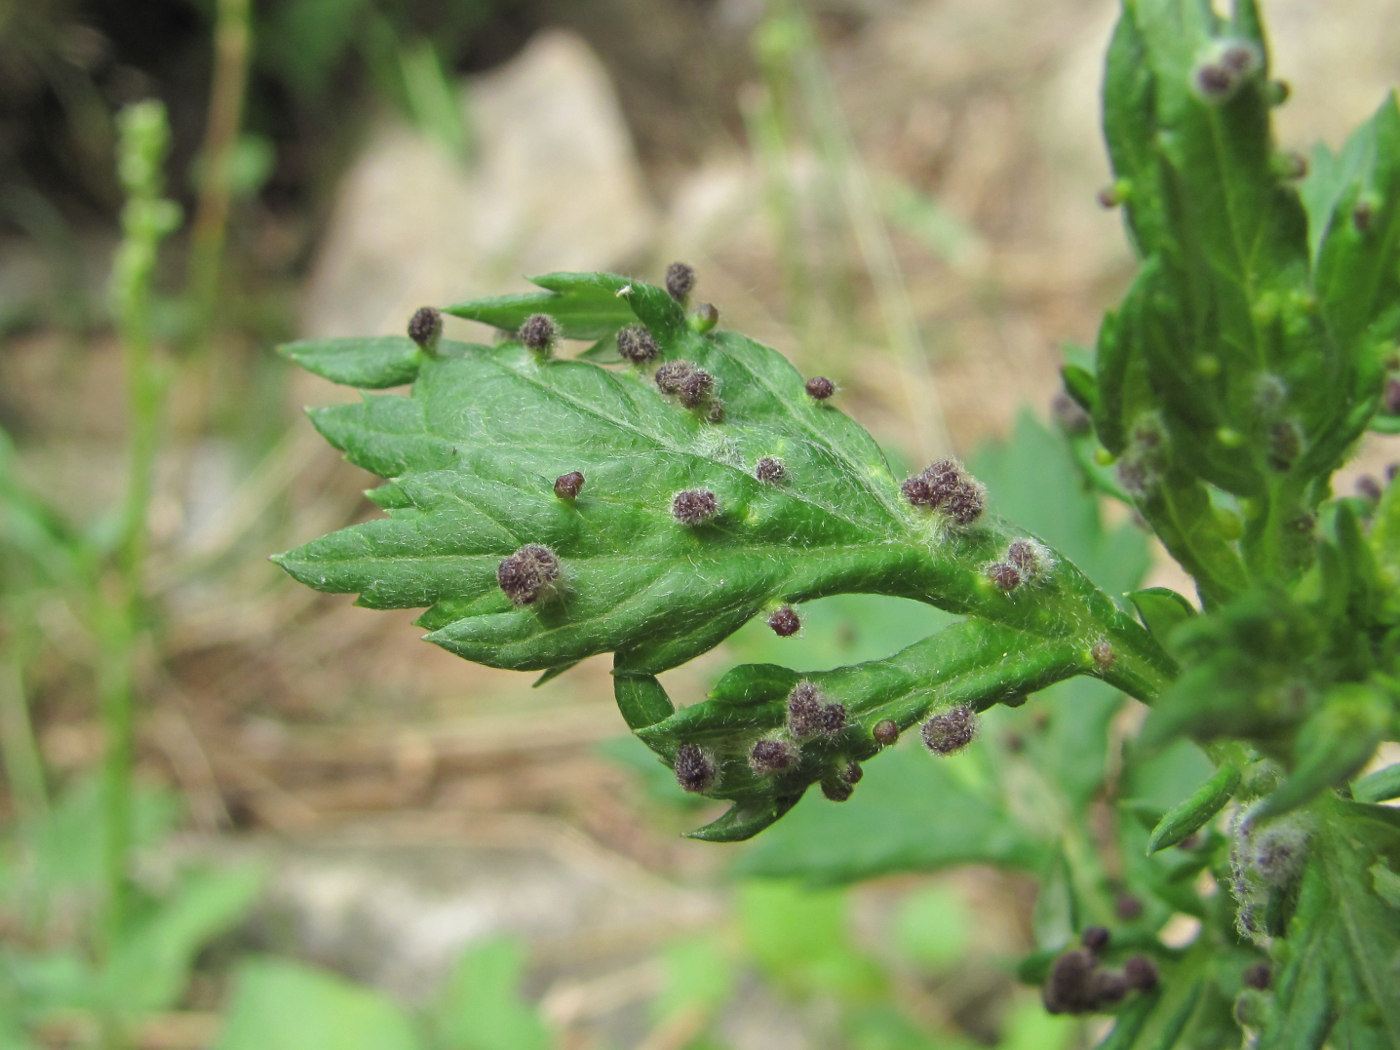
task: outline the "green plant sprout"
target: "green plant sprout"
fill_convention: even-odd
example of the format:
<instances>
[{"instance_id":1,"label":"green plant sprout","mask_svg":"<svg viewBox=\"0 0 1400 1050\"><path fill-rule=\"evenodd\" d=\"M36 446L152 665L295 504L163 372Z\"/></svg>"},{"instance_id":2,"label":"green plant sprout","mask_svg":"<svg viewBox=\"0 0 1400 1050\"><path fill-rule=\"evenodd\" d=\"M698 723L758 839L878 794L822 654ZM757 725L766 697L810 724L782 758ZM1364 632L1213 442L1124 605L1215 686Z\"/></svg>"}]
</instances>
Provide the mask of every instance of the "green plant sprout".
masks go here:
<instances>
[{"instance_id":1,"label":"green plant sprout","mask_svg":"<svg viewBox=\"0 0 1400 1050\"><path fill-rule=\"evenodd\" d=\"M411 392L310 411L314 426L353 462L387 480L369 495L386 513L275 558L298 581L378 609L421 608L428 641L480 664L557 675L591 655L613 653L616 698L626 723L689 791L733 803L695 838L745 840L776 822L813 786L837 803L853 795L865 764L913 728L934 755L959 753L975 739L983 713L1079 675L1101 679L1151 707L1124 760L1128 769L1187 741L1205 750L1216 771L1169 807L1117 799L1125 886L1139 904L1116 909L1124 935L1102 925L1109 876L1070 873L1065 929L1022 967L1052 1012L1117 1015L1105 1047L1228 1046L1293 1047L1400 1046L1400 811L1378 804L1400 794L1400 766L1365 772L1379 745L1400 735L1400 484L1366 497L1333 498L1330 481L1367 430L1400 432L1400 108L1391 96L1336 155L1319 147L1308 164L1275 148L1269 113L1288 93L1270 74L1266 38L1254 0L1237 0L1227 19L1199 0L1125 0L1107 58L1103 119L1116 180L1102 201L1122 207L1141 268L1122 305L1104 320L1093 361L1065 368L1066 390L1091 419L1099 452L1083 458L1097 490L1127 502L1196 581L1198 603L1160 587L1115 598L1039 537L996 516L997 496L951 457L901 478L866 431L839 410L840 391L826 378L801 376L779 353L720 327L713 305L689 305L695 273L677 263L660 286L612 274L546 274L534 292L458 303L445 311L510 333L494 347L446 341L437 309L419 310L406 338L305 341L282 348L293 361L332 381L371 390L412 383ZM800 629L807 601L847 592L917 599L961 619L890 657L823 671L755 663L732 668L702 701L676 707L656 676L709 650L756 617L784 637ZM1201 932L1183 948L1157 938L1172 912L1196 918ZM574 360L555 356L560 338L593 343Z\"/></svg>"}]
</instances>

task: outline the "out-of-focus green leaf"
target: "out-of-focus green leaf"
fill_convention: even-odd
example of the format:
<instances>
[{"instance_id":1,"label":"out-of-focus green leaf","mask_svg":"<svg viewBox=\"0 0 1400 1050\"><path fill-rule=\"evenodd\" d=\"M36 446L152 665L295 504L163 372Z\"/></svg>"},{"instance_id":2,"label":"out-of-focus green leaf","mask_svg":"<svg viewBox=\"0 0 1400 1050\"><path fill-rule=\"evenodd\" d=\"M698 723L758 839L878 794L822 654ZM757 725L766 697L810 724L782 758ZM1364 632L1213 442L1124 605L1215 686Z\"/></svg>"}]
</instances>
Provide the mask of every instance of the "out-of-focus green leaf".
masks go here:
<instances>
[{"instance_id":1,"label":"out-of-focus green leaf","mask_svg":"<svg viewBox=\"0 0 1400 1050\"><path fill-rule=\"evenodd\" d=\"M525 948L518 940L496 939L469 948L456 965L447 981L435 997L428 1014L428 1021L434 1036L434 1046L459 1050L548 1050L555 1042L548 1028L535 1010L521 999L519 985L525 969Z\"/></svg>"}]
</instances>

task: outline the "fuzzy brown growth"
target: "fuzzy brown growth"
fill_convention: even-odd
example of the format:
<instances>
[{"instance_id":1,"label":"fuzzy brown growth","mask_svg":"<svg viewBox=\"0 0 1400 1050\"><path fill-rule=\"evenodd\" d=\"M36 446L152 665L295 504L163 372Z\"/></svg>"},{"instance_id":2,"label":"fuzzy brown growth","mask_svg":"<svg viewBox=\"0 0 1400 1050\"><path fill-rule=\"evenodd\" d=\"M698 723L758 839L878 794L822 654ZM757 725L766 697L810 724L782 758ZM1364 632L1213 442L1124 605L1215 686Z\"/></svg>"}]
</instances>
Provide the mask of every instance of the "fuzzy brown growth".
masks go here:
<instances>
[{"instance_id":1,"label":"fuzzy brown growth","mask_svg":"<svg viewBox=\"0 0 1400 1050\"><path fill-rule=\"evenodd\" d=\"M1040 545L1031 539L1019 538L1012 541L1008 547L1006 561L1019 570L1026 580L1032 579L1041 573L1045 567L1046 553Z\"/></svg>"},{"instance_id":2,"label":"fuzzy brown growth","mask_svg":"<svg viewBox=\"0 0 1400 1050\"><path fill-rule=\"evenodd\" d=\"M643 324L633 324L620 329L617 335L617 343L620 356L632 364L641 365L648 363L656 358L659 352L659 348L653 335Z\"/></svg>"},{"instance_id":3,"label":"fuzzy brown growth","mask_svg":"<svg viewBox=\"0 0 1400 1050\"><path fill-rule=\"evenodd\" d=\"M694 744L684 743L677 748L673 765L674 772L678 783L685 791L693 793L702 793L712 786L716 773L715 764L707 754Z\"/></svg>"},{"instance_id":4,"label":"fuzzy brown growth","mask_svg":"<svg viewBox=\"0 0 1400 1050\"><path fill-rule=\"evenodd\" d=\"M693 267L681 262L673 262L667 269L665 277L665 286L667 291L675 301L684 303L693 289L696 281L696 275Z\"/></svg>"},{"instance_id":5,"label":"fuzzy brown growth","mask_svg":"<svg viewBox=\"0 0 1400 1050\"><path fill-rule=\"evenodd\" d=\"M575 499L579 494L585 483L584 475L578 471L573 471L557 478L554 484L554 493L558 498L570 500Z\"/></svg>"},{"instance_id":6,"label":"fuzzy brown growth","mask_svg":"<svg viewBox=\"0 0 1400 1050\"><path fill-rule=\"evenodd\" d=\"M749 754L749 764L755 775L763 777L772 776L790 769L795 764L797 757L796 749L786 741L775 739L764 739L755 743Z\"/></svg>"},{"instance_id":7,"label":"fuzzy brown growth","mask_svg":"<svg viewBox=\"0 0 1400 1050\"><path fill-rule=\"evenodd\" d=\"M443 325L442 314L437 308L425 306L417 310L412 316L408 325L407 334L420 348L430 352L435 350L441 336Z\"/></svg>"},{"instance_id":8,"label":"fuzzy brown growth","mask_svg":"<svg viewBox=\"0 0 1400 1050\"><path fill-rule=\"evenodd\" d=\"M787 475L785 466L781 460L773 457L763 457L758 460L754 470L754 476L760 482L766 484L778 484L784 481Z\"/></svg>"},{"instance_id":9,"label":"fuzzy brown growth","mask_svg":"<svg viewBox=\"0 0 1400 1050\"><path fill-rule=\"evenodd\" d=\"M872 735L876 742L883 746L893 745L899 738L899 727L892 719L883 719L875 724L872 730Z\"/></svg>"},{"instance_id":10,"label":"fuzzy brown growth","mask_svg":"<svg viewBox=\"0 0 1400 1050\"><path fill-rule=\"evenodd\" d=\"M1100 671L1109 671L1116 663L1117 655L1112 645L1107 639L1101 638L1093 643L1090 648L1090 655L1093 662Z\"/></svg>"},{"instance_id":11,"label":"fuzzy brown growth","mask_svg":"<svg viewBox=\"0 0 1400 1050\"><path fill-rule=\"evenodd\" d=\"M823 719L824 694L813 682L803 680L797 683L790 692L787 701L787 720L790 731L800 739L821 732Z\"/></svg>"},{"instance_id":12,"label":"fuzzy brown growth","mask_svg":"<svg viewBox=\"0 0 1400 1050\"><path fill-rule=\"evenodd\" d=\"M1160 982L1160 972L1154 961L1145 955L1136 955L1129 958L1124 965L1123 975L1128 987L1134 990L1146 992L1154 990Z\"/></svg>"},{"instance_id":13,"label":"fuzzy brown growth","mask_svg":"<svg viewBox=\"0 0 1400 1050\"><path fill-rule=\"evenodd\" d=\"M529 316L520 326L517 335L521 343L534 352L546 356L551 350L560 333L560 326L550 315L540 313Z\"/></svg>"},{"instance_id":14,"label":"fuzzy brown growth","mask_svg":"<svg viewBox=\"0 0 1400 1050\"><path fill-rule=\"evenodd\" d=\"M835 387L832 380L823 376L816 376L807 380L805 384L806 393L815 400L822 401L830 398L835 393Z\"/></svg>"},{"instance_id":15,"label":"fuzzy brown growth","mask_svg":"<svg viewBox=\"0 0 1400 1050\"><path fill-rule=\"evenodd\" d=\"M499 587L515 605L527 605L536 601L541 595L558 577L560 569L558 558L550 548L537 544L527 544L505 559L498 565L497 576Z\"/></svg>"},{"instance_id":16,"label":"fuzzy brown growth","mask_svg":"<svg viewBox=\"0 0 1400 1050\"><path fill-rule=\"evenodd\" d=\"M694 370L694 366L686 361L673 361L665 363L658 367L654 377L657 387L663 394L672 395L680 393L684 382Z\"/></svg>"},{"instance_id":17,"label":"fuzzy brown growth","mask_svg":"<svg viewBox=\"0 0 1400 1050\"><path fill-rule=\"evenodd\" d=\"M1023 579L1021 572L1013 565L1003 562L997 562L988 567L986 571L987 578L999 589L1006 592L1012 591L1021 586Z\"/></svg>"},{"instance_id":18,"label":"fuzzy brown growth","mask_svg":"<svg viewBox=\"0 0 1400 1050\"><path fill-rule=\"evenodd\" d=\"M701 525L713 519L719 512L718 499L712 491L705 489L697 489L684 491L675 495L672 504L672 516L682 524L689 526Z\"/></svg>"},{"instance_id":19,"label":"fuzzy brown growth","mask_svg":"<svg viewBox=\"0 0 1400 1050\"><path fill-rule=\"evenodd\" d=\"M800 619L791 606L783 605L772 613L767 620L768 626L780 637L789 637L797 633L801 626Z\"/></svg>"},{"instance_id":20,"label":"fuzzy brown growth","mask_svg":"<svg viewBox=\"0 0 1400 1050\"><path fill-rule=\"evenodd\" d=\"M954 460L944 459L935 462L919 474L906 480L901 487L902 494L911 504L940 511L958 525L966 526L977 520L985 509L985 495L981 485Z\"/></svg>"},{"instance_id":21,"label":"fuzzy brown growth","mask_svg":"<svg viewBox=\"0 0 1400 1050\"><path fill-rule=\"evenodd\" d=\"M923 724L922 735L925 745L931 752L941 755L951 755L961 750L971 743L977 734L978 724L976 713L967 705L959 705L932 716Z\"/></svg>"},{"instance_id":22,"label":"fuzzy brown growth","mask_svg":"<svg viewBox=\"0 0 1400 1050\"><path fill-rule=\"evenodd\" d=\"M1042 991L1042 997L1046 1010L1052 1014L1073 1014L1091 1012L1097 1005L1091 985L1098 962L1091 953L1081 948L1064 953L1056 958Z\"/></svg>"},{"instance_id":23,"label":"fuzzy brown growth","mask_svg":"<svg viewBox=\"0 0 1400 1050\"><path fill-rule=\"evenodd\" d=\"M845 708L843 704L837 703L831 703L824 706L821 712L821 732L828 735L837 733L844 729L847 721Z\"/></svg>"},{"instance_id":24,"label":"fuzzy brown growth","mask_svg":"<svg viewBox=\"0 0 1400 1050\"><path fill-rule=\"evenodd\" d=\"M694 369L679 382L678 397L681 403L687 408L696 408L706 403L714 390L714 377L709 373L701 369Z\"/></svg>"},{"instance_id":25,"label":"fuzzy brown growth","mask_svg":"<svg viewBox=\"0 0 1400 1050\"><path fill-rule=\"evenodd\" d=\"M1084 948L1097 955L1101 954L1110 942L1110 931L1104 926L1090 926L1085 929L1081 936L1081 942Z\"/></svg>"}]
</instances>

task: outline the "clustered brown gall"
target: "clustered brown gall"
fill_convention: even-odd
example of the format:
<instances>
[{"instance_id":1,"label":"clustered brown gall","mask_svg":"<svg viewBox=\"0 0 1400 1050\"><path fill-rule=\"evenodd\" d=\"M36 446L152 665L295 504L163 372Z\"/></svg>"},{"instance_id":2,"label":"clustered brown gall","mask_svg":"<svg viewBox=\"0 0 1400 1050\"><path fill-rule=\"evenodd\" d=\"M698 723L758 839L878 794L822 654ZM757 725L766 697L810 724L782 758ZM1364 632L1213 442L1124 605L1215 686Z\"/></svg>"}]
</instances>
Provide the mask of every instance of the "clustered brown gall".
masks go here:
<instances>
[{"instance_id":1,"label":"clustered brown gall","mask_svg":"<svg viewBox=\"0 0 1400 1050\"><path fill-rule=\"evenodd\" d=\"M754 476L760 482L766 484L779 484L786 479L786 468L782 461L773 457L763 457L758 460L754 470Z\"/></svg>"},{"instance_id":2,"label":"clustered brown gall","mask_svg":"<svg viewBox=\"0 0 1400 1050\"><path fill-rule=\"evenodd\" d=\"M1261 68L1263 61L1262 52L1256 43L1246 39L1239 38L1220 41L1214 59L1197 66L1192 75L1192 85L1198 96L1205 102L1217 105L1225 103L1234 96L1244 82Z\"/></svg>"},{"instance_id":3,"label":"clustered brown gall","mask_svg":"<svg viewBox=\"0 0 1400 1050\"><path fill-rule=\"evenodd\" d=\"M800 739L817 735L832 735L842 730L847 722L844 705L837 703L828 703L821 688L809 681L804 680L797 683L790 692L787 701L787 718L788 728L794 736Z\"/></svg>"},{"instance_id":4,"label":"clustered brown gall","mask_svg":"<svg viewBox=\"0 0 1400 1050\"><path fill-rule=\"evenodd\" d=\"M724 404L716 391L716 382L713 375L687 361L679 360L662 364L656 371L654 379L659 390L665 395L676 396L683 406L690 409L704 409L706 419L714 424L724 420Z\"/></svg>"},{"instance_id":5,"label":"clustered brown gall","mask_svg":"<svg viewBox=\"0 0 1400 1050\"><path fill-rule=\"evenodd\" d=\"M539 544L527 544L505 559L498 565L497 578L500 588L515 605L527 605L536 601L559 576L560 566L558 558L550 548Z\"/></svg>"},{"instance_id":6,"label":"clustered brown gall","mask_svg":"<svg viewBox=\"0 0 1400 1050\"><path fill-rule=\"evenodd\" d=\"M412 316L408 325L407 334L419 347L428 352L434 352L439 342L443 326L442 313L434 307L425 306L418 309Z\"/></svg>"},{"instance_id":7,"label":"clustered brown gall","mask_svg":"<svg viewBox=\"0 0 1400 1050\"><path fill-rule=\"evenodd\" d=\"M893 744L899 739L899 726L891 719L881 719L872 729L872 735L875 741L882 746L888 746Z\"/></svg>"},{"instance_id":8,"label":"clustered brown gall","mask_svg":"<svg viewBox=\"0 0 1400 1050\"><path fill-rule=\"evenodd\" d=\"M794 609L789 605L782 605L768 617L767 624L778 637L789 637L797 633L801 626L800 620Z\"/></svg>"},{"instance_id":9,"label":"clustered brown gall","mask_svg":"<svg viewBox=\"0 0 1400 1050\"><path fill-rule=\"evenodd\" d=\"M1118 1003L1131 991L1150 992L1159 984L1159 972L1155 963L1145 956L1135 956L1126 961L1122 972L1103 969L1094 949L1086 947L1067 951L1055 959L1042 991L1044 1005L1050 1014L1084 1014L1102 1011ZM1104 944L1108 934L1104 930Z\"/></svg>"},{"instance_id":10,"label":"clustered brown gall","mask_svg":"<svg viewBox=\"0 0 1400 1050\"><path fill-rule=\"evenodd\" d=\"M655 359L660 351L653 334L643 324L632 324L620 329L617 335L618 352L623 359L635 365L644 365Z\"/></svg>"},{"instance_id":11,"label":"clustered brown gall","mask_svg":"<svg viewBox=\"0 0 1400 1050\"><path fill-rule=\"evenodd\" d=\"M902 494L913 505L937 510L959 526L968 526L980 517L985 507L985 488L955 460L943 459L932 464L919 474L906 480L901 487Z\"/></svg>"},{"instance_id":12,"label":"clustered brown gall","mask_svg":"<svg viewBox=\"0 0 1400 1050\"><path fill-rule=\"evenodd\" d=\"M699 526L712 520L719 512L718 499L712 491L705 489L696 489L679 492L672 498L672 515L680 523L689 526Z\"/></svg>"},{"instance_id":13,"label":"clustered brown gall","mask_svg":"<svg viewBox=\"0 0 1400 1050\"><path fill-rule=\"evenodd\" d=\"M694 371L694 366L689 362L680 360L663 363L657 368L654 378L657 387L663 394L674 395L679 393L685 380Z\"/></svg>"},{"instance_id":14,"label":"clustered brown gall","mask_svg":"<svg viewBox=\"0 0 1400 1050\"><path fill-rule=\"evenodd\" d=\"M550 353L560 333L560 327L553 317L542 313L537 313L527 318L518 329L517 336L521 343L531 351L543 356Z\"/></svg>"},{"instance_id":15,"label":"clustered brown gall","mask_svg":"<svg viewBox=\"0 0 1400 1050\"><path fill-rule=\"evenodd\" d=\"M714 782L716 771L713 759L698 747L690 743L683 743L678 747L674 758L673 769L678 783L686 792L701 793L707 790Z\"/></svg>"},{"instance_id":16,"label":"clustered brown gall","mask_svg":"<svg viewBox=\"0 0 1400 1050\"><path fill-rule=\"evenodd\" d=\"M692 371L681 380L677 394L681 404L688 408L696 408L707 402L713 392L714 384L714 377L702 369L697 368Z\"/></svg>"},{"instance_id":17,"label":"clustered brown gall","mask_svg":"<svg viewBox=\"0 0 1400 1050\"><path fill-rule=\"evenodd\" d=\"M986 573L987 578L999 589L1006 592L1010 592L1020 587L1023 581L1022 575L1014 566L1007 563L998 562L988 566Z\"/></svg>"},{"instance_id":18,"label":"clustered brown gall","mask_svg":"<svg viewBox=\"0 0 1400 1050\"><path fill-rule=\"evenodd\" d=\"M696 275L692 267L682 262L673 262L667 269L665 277L665 286L667 291L675 301L684 303L695 285Z\"/></svg>"},{"instance_id":19,"label":"clustered brown gall","mask_svg":"<svg viewBox=\"0 0 1400 1050\"><path fill-rule=\"evenodd\" d=\"M1047 569L1051 560L1048 550L1041 544L1028 538L1017 538L1009 544L1006 557L1006 561L1019 570L1023 577L1028 580L1035 578Z\"/></svg>"},{"instance_id":20,"label":"clustered brown gall","mask_svg":"<svg viewBox=\"0 0 1400 1050\"><path fill-rule=\"evenodd\" d=\"M943 711L929 718L922 726L922 737L926 747L933 753L941 755L951 755L960 751L973 741L978 731L978 720L975 712L967 705L959 705Z\"/></svg>"},{"instance_id":21,"label":"clustered brown gall","mask_svg":"<svg viewBox=\"0 0 1400 1050\"><path fill-rule=\"evenodd\" d=\"M823 376L816 376L807 380L805 384L806 393L815 400L822 401L830 398L835 393L835 386L832 380Z\"/></svg>"},{"instance_id":22,"label":"clustered brown gall","mask_svg":"<svg viewBox=\"0 0 1400 1050\"><path fill-rule=\"evenodd\" d=\"M585 481L584 475L578 471L573 471L560 476L554 481L554 494L561 499L571 500L576 498L583 488Z\"/></svg>"},{"instance_id":23,"label":"clustered brown gall","mask_svg":"<svg viewBox=\"0 0 1400 1050\"><path fill-rule=\"evenodd\" d=\"M786 771L794 765L797 759L797 752L793 745L784 740L768 738L760 740L753 745L749 755L749 765L755 775L763 777L772 776Z\"/></svg>"}]
</instances>

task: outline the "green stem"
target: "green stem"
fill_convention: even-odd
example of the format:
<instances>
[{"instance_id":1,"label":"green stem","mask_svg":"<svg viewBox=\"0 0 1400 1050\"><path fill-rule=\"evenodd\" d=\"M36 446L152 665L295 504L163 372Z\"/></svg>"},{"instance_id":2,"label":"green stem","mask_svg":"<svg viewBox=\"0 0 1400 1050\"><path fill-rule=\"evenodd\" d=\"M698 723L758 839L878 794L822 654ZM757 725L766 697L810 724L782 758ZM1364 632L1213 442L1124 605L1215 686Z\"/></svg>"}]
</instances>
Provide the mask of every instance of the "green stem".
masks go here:
<instances>
[{"instance_id":1,"label":"green stem","mask_svg":"<svg viewBox=\"0 0 1400 1050\"><path fill-rule=\"evenodd\" d=\"M48 805L42 758L35 736L24 687L23 664L18 643L12 643L0 664L0 754L3 758L12 794L22 814L29 817L37 817L46 812Z\"/></svg>"}]
</instances>

